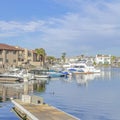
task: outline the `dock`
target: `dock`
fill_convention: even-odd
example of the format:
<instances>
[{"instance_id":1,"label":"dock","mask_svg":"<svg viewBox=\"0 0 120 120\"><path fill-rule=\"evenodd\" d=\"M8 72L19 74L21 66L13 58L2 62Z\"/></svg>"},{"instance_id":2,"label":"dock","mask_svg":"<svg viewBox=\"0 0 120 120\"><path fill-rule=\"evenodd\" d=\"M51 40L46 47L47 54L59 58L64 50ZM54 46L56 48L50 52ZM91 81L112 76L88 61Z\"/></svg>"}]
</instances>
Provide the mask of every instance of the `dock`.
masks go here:
<instances>
[{"instance_id":1,"label":"dock","mask_svg":"<svg viewBox=\"0 0 120 120\"><path fill-rule=\"evenodd\" d=\"M14 110L22 119L27 120L80 120L80 119L73 116L69 114L64 112L64 111L58 109L50 105L44 103L40 103L40 102L39 100L38 104L28 103L30 102L23 102L23 101L19 99L15 99L11 101L13 102L12 103L15 105ZM33 102L35 103L35 101Z\"/></svg>"},{"instance_id":2,"label":"dock","mask_svg":"<svg viewBox=\"0 0 120 120\"><path fill-rule=\"evenodd\" d=\"M14 77L10 78L12 77L0 77L0 83L13 83L20 82L20 78Z\"/></svg>"}]
</instances>

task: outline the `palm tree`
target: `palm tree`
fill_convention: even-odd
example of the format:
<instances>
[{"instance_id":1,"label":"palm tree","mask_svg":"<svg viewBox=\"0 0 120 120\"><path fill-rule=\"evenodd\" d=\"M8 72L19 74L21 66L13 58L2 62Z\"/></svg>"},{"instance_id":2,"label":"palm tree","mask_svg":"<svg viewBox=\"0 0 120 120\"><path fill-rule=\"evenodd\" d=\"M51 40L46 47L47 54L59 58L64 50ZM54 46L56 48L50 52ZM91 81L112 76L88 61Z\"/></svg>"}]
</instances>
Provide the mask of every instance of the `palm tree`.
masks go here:
<instances>
[{"instance_id":1,"label":"palm tree","mask_svg":"<svg viewBox=\"0 0 120 120\"><path fill-rule=\"evenodd\" d=\"M57 59L53 56L47 56L47 60L49 64L53 64L53 62Z\"/></svg>"},{"instance_id":2,"label":"palm tree","mask_svg":"<svg viewBox=\"0 0 120 120\"><path fill-rule=\"evenodd\" d=\"M65 63L66 54L67 53L63 52L61 57L62 57L63 62Z\"/></svg>"},{"instance_id":3,"label":"palm tree","mask_svg":"<svg viewBox=\"0 0 120 120\"><path fill-rule=\"evenodd\" d=\"M38 61L39 59L41 65L41 62L43 66L45 63L45 59L46 53L44 49L42 48L38 48L36 49L35 50L38 56Z\"/></svg>"}]
</instances>

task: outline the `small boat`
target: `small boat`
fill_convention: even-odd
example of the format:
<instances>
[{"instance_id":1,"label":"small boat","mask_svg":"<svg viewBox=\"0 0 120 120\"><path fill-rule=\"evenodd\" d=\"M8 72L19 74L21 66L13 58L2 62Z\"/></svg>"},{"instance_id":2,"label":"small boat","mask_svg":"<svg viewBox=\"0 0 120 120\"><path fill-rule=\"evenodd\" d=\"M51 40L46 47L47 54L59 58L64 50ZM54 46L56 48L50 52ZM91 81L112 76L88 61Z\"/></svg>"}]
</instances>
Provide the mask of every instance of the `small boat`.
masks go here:
<instances>
[{"instance_id":1,"label":"small boat","mask_svg":"<svg viewBox=\"0 0 120 120\"><path fill-rule=\"evenodd\" d=\"M34 69L27 72L32 75L33 75L35 79L44 78L50 78L51 77L47 72L46 70L44 70Z\"/></svg>"},{"instance_id":2,"label":"small boat","mask_svg":"<svg viewBox=\"0 0 120 120\"><path fill-rule=\"evenodd\" d=\"M65 73L61 72L63 71L58 72L54 70L47 70L47 72L51 78L56 77L64 77L65 75Z\"/></svg>"}]
</instances>

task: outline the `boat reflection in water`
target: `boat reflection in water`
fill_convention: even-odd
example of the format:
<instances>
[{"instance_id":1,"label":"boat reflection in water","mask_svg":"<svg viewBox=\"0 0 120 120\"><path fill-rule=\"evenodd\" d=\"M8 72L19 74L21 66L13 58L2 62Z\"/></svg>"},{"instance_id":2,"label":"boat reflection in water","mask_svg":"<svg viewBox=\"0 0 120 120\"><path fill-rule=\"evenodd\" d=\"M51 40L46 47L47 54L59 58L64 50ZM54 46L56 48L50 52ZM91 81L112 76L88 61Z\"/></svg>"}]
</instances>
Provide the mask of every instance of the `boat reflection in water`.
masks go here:
<instances>
[{"instance_id":1,"label":"boat reflection in water","mask_svg":"<svg viewBox=\"0 0 120 120\"><path fill-rule=\"evenodd\" d=\"M95 74L77 74L73 76L76 81L78 85L83 86L87 86L88 85L88 81L89 82L96 79L100 77L102 75L99 73Z\"/></svg>"},{"instance_id":2,"label":"boat reflection in water","mask_svg":"<svg viewBox=\"0 0 120 120\"><path fill-rule=\"evenodd\" d=\"M35 80L37 81L31 81L23 83L15 84L15 87L13 85L9 85L9 89L8 91L8 86L0 86L0 95L5 96L9 96L9 90L11 90L14 94L10 93L10 97L18 97L20 93L27 94L31 94L40 96L44 98L45 103L49 104L53 106L77 117L81 119L82 120L120 120L120 113L119 115L120 107L120 94L120 68L102 68L100 74L79 74L71 76L65 78L63 77L57 78L53 78L49 80L49 84L45 84L41 85L40 83L42 82ZM5 102L4 102L0 104L0 120L7 120L2 118L4 117L5 118L9 116L9 119L16 120L18 119L15 119L11 118L11 112L8 111L8 106L6 107ZM1 93L2 88L6 89L6 92L5 90ZM43 91L42 94L38 91ZM4 108L5 107L7 108L7 112ZM12 90L14 88L13 87L17 89ZM19 92L14 92L17 91Z\"/></svg>"},{"instance_id":3,"label":"boat reflection in water","mask_svg":"<svg viewBox=\"0 0 120 120\"><path fill-rule=\"evenodd\" d=\"M75 79L78 84L78 85L83 86L87 86L90 81L95 80L99 80L97 79L104 80L111 80L112 74L116 74L116 76L117 76L116 72L112 70L111 71L111 67L110 69L106 69L104 68L103 70L102 68L100 73L90 74L74 74L73 77Z\"/></svg>"}]
</instances>

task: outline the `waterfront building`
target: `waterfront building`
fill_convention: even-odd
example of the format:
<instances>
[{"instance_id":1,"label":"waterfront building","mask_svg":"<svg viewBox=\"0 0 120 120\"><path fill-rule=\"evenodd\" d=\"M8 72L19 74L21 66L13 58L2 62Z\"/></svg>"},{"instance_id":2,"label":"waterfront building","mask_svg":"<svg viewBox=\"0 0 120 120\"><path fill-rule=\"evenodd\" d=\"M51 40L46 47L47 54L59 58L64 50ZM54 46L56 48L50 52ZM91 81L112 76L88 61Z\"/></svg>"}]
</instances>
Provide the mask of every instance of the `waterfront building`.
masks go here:
<instances>
[{"instance_id":1,"label":"waterfront building","mask_svg":"<svg viewBox=\"0 0 120 120\"><path fill-rule=\"evenodd\" d=\"M75 62L79 60L78 57L69 57L71 58L66 58L66 62L70 62L71 63Z\"/></svg>"},{"instance_id":2,"label":"waterfront building","mask_svg":"<svg viewBox=\"0 0 120 120\"><path fill-rule=\"evenodd\" d=\"M23 50L24 51L20 51L19 54L19 64L17 65L29 65L38 66L42 65L42 61L40 59L40 55L38 54L37 53L35 50L30 50L26 48L22 48ZM19 48L18 46L17 48Z\"/></svg>"},{"instance_id":3,"label":"waterfront building","mask_svg":"<svg viewBox=\"0 0 120 120\"><path fill-rule=\"evenodd\" d=\"M40 65L40 59L39 61L38 56L35 50L29 50L25 48L22 48L17 46L13 46L5 44L0 44L0 67L2 68L6 68L14 66L17 66L25 64L26 66L26 64L30 64L36 66Z\"/></svg>"},{"instance_id":4,"label":"waterfront building","mask_svg":"<svg viewBox=\"0 0 120 120\"><path fill-rule=\"evenodd\" d=\"M111 64L111 55L107 55L97 54L95 58L96 65L97 64Z\"/></svg>"},{"instance_id":5,"label":"waterfront building","mask_svg":"<svg viewBox=\"0 0 120 120\"><path fill-rule=\"evenodd\" d=\"M4 67L2 68L6 67L16 65L14 66L18 65L19 52L21 51L22 53L23 49L19 48L17 48L14 46L9 45L5 44L0 44L0 66Z\"/></svg>"},{"instance_id":6,"label":"waterfront building","mask_svg":"<svg viewBox=\"0 0 120 120\"><path fill-rule=\"evenodd\" d=\"M24 64L30 64L35 66L40 65L40 60L38 60L38 56L35 50L28 50L27 48L23 48L23 49L22 53L20 50L19 55L19 65Z\"/></svg>"}]
</instances>

